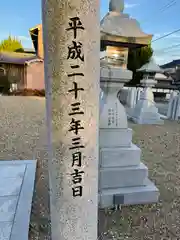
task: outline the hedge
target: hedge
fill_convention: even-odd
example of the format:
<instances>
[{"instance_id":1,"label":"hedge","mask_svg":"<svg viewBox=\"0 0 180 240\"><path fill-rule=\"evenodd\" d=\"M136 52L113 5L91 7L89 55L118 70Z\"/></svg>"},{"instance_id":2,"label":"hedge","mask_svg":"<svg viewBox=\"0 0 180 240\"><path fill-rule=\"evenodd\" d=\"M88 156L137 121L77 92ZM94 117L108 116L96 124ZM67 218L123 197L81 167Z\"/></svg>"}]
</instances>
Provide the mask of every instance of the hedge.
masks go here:
<instances>
[{"instance_id":1,"label":"hedge","mask_svg":"<svg viewBox=\"0 0 180 240\"><path fill-rule=\"evenodd\" d=\"M32 96L45 97L45 91L44 89L40 90L36 89L24 89L22 90L15 90L9 93L9 95L14 96Z\"/></svg>"}]
</instances>

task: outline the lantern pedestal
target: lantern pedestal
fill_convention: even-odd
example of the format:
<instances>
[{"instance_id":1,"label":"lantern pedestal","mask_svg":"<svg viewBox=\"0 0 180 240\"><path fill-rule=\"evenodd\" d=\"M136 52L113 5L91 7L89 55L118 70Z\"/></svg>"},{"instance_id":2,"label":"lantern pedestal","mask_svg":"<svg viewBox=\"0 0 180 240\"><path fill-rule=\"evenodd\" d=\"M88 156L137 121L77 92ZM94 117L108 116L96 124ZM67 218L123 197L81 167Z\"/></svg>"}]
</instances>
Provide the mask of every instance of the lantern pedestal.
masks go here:
<instances>
[{"instance_id":1,"label":"lantern pedestal","mask_svg":"<svg viewBox=\"0 0 180 240\"><path fill-rule=\"evenodd\" d=\"M132 143L132 129L128 128L127 115L124 107L118 99L117 95L122 86L132 78L132 72L125 69L109 66L106 68L101 66L101 75L100 84L104 94L104 101L102 111L100 114L100 150L99 173L99 204L100 208L112 207L115 205L122 205L142 204L156 202L158 202L159 192L153 183L148 180L148 168L140 161L141 155L141 149Z\"/></svg>"}]
</instances>

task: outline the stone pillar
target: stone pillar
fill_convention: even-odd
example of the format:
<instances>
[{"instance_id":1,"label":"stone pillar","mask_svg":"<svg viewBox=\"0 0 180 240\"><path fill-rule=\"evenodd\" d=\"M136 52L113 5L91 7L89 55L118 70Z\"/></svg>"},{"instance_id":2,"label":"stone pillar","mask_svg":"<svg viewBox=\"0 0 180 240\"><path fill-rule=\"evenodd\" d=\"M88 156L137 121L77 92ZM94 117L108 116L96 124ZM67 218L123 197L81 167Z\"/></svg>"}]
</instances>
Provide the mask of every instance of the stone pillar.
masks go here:
<instances>
[{"instance_id":1,"label":"stone pillar","mask_svg":"<svg viewBox=\"0 0 180 240\"><path fill-rule=\"evenodd\" d=\"M168 105L167 118L170 119L175 119L175 106L176 106L175 102L176 104L177 94L179 94L175 91L171 92L171 93Z\"/></svg>"},{"instance_id":2,"label":"stone pillar","mask_svg":"<svg viewBox=\"0 0 180 240\"><path fill-rule=\"evenodd\" d=\"M107 83L105 82L101 82L101 87L104 93L105 97L105 105L101 112L100 117L100 128L104 128L102 129L108 128L115 129L119 127L123 128L127 128L127 118L125 109L123 105L122 105L117 97L119 90L119 85L117 82L111 83L110 83L107 88Z\"/></svg>"},{"instance_id":3,"label":"stone pillar","mask_svg":"<svg viewBox=\"0 0 180 240\"><path fill-rule=\"evenodd\" d=\"M136 102L137 105L137 103L140 98L140 97L142 90L139 88L137 88Z\"/></svg>"},{"instance_id":4,"label":"stone pillar","mask_svg":"<svg viewBox=\"0 0 180 240\"><path fill-rule=\"evenodd\" d=\"M131 86L129 93L129 106L130 108L134 108L134 107L136 104L137 91L136 88L132 87Z\"/></svg>"},{"instance_id":5,"label":"stone pillar","mask_svg":"<svg viewBox=\"0 0 180 240\"><path fill-rule=\"evenodd\" d=\"M180 118L180 94L178 94L176 98L176 102L175 105L176 103L175 108L175 113L174 120L179 120Z\"/></svg>"},{"instance_id":6,"label":"stone pillar","mask_svg":"<svg viewBox=\"0 0 180 240\"><path fill-rule=\"evenodd\" d=\"M98 178L99 122L99 72L100 68L99 59L100 42L99 13L99 0L73 0L69 1L59 0L42 0L44 52L46 96L49 155L50 194L51 210L52 240L93 240L97 239L97 219L98 197Z\"/></svg>"}]
</instances>

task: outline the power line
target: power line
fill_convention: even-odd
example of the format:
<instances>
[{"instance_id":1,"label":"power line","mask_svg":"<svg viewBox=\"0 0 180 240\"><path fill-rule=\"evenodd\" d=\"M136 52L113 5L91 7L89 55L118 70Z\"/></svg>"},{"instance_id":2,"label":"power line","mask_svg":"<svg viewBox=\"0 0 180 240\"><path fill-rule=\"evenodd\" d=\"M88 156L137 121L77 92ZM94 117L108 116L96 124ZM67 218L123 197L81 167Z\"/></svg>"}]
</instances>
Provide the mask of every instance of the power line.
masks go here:
<instances>
[{"instance_id":1,"label":"power line","mask_svg":"<svg viewBox=\"0 0 180 240\"><path fill-rule=\"evenodd\" d=\"M167 47L160 49L155 50L156 52L163 52L167 50L171 50L172 51L172 50L178 50L176 49L177 47L180 47L180 44L177 44ZM175 49L174 49L175 48Z\"/></svg>"},{"instance_id":2,"label":"power line","mask_svg":"<svg viewBox=\"0 0 180 240\"><path fill-rule=\"evenodd\" d=\"M180 54L172 54L169 56L173 57L180 58Z\"/></svg>"},{"instance_id":3,"label":"power line","mask_svg":"<svg viewBox=\"0 0 180 240\"><path fill-rule=\"evenodd\" d=\"M180 28L176 30L162 36L158 38L157 38L151 42L155 42L166 37L178 32L180 32Z\"/></svg>"},{"instance_id":4,"label":"power line","mask_svg":"<svg viewBox=\"0 0 180 240\"><path fill-rule=\"evenodd\" d=\"M166 4L165 3L165 7L164 5L160 10L162 12L163 12L167 9L168 9L172 6L174 6L177 2L177 0L170 0L170 2Z\"/></svg>"},{"instance_id":5,"label":"power line","mask_svg":"<svg viewBox=\"0 0 180 240\"><path fill-rule=\"evenodd\" d=\"M158 51L159 50L154 51L154 54L160 56L169 55L167 56L172 57L174 58L175 56L176 60L178 58L179 60L180 56L180 49L177 49L177 47L180 47L180 44L176 44L174 45L173 45L169 47L163 48L165 49L161 49ZM170 51L165 51L168 50ZM163 52L160 52L161 51ZM175 51L177 52L174 52Z\"/></svg>"},{"instance_id":6,"label":"power line","mask_svg":"<svg viewBox=\"0 0 180 240\"><path fill-rule=\"evenodd\" d=\"M163 6L156 12L155 11L156 14L153 14L153 17L157 15L158 14L159 17L159 14L164 12L170 8L177 4L177 0L171 0L168 2ZM153 19L151 18L147 18L149 19L145 19L143 22L147 23L148 22Z\"/></svg>"}]
</instances>

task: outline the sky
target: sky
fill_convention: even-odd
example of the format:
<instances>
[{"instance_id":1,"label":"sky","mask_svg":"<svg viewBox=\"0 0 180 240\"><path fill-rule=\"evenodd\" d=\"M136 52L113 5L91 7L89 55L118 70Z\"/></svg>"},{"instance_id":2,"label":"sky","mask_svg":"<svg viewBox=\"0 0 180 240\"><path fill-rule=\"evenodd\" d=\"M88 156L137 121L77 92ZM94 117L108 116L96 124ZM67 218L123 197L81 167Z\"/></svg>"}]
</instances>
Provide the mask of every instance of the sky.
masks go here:
<instances>
[{"instance_id":1,"label":"sky","mask_svg":"<svg viewBox=\"0 0 180 240\"><path fill-rule=\"evenodd\" d=\"M131 17L136 19L140 24L142 30L146 33L154 35L153 40L160 37L179 28L180 28L179 14L180 6L180 0L125 0L125 8L124 12L129 14ZM1 24L0 31L0 40L6 38L10 35L14 36L18 38L22 41L24 48L33 48L32 43L29 34L28 30L41 22L41 0L20 0L16 1L10 0L6 0L1 2L0 15L0 20ZM154 58L158 64L163 64L172 60L180 58L180 46L176 48L172 48L173 45L180 43L180 31L170 36L162 39L161 39L151 44L154 50ZM101 18L108 12L109 0L100 0L100 12Z\"/></svg>"}]
</instances>

